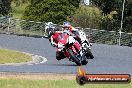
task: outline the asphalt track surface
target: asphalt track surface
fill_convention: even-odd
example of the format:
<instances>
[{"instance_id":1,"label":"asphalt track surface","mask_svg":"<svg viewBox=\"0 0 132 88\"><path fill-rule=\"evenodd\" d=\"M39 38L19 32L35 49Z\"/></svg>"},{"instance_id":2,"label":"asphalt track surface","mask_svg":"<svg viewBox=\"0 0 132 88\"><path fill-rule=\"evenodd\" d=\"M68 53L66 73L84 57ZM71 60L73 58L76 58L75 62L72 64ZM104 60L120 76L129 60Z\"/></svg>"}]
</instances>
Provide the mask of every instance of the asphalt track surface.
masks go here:
<instances>
[{"instance_id":1,"label":"asphalt track surface","mask_svg":"<svg viewBox=\"0 0 132 88\"><path fill-rule=\"evenodd\" d=\"M55 48L53 48L50 44L47 39L43 38L39 38L27 37L22 36L10 35L0 34L0 48L4 48L11 49L24 52L40 55L47 58L48 61L42 64L27 64L18 66L12 65L0 65L0 72L16 72L41 73L76 73L78 68L75 63L71 62L70 63L68 59L60 60L62 61L57 61L55 57ZM132 74L132 47L113 45L97 44L93 44L92 49L92 53L93 53L95 57L93 60L89 60L89 63L85 66L83 66L87 73L110 73L114 74L117 73L121 74L124 73L128 74Z\"/></svg>"}]
</instances>

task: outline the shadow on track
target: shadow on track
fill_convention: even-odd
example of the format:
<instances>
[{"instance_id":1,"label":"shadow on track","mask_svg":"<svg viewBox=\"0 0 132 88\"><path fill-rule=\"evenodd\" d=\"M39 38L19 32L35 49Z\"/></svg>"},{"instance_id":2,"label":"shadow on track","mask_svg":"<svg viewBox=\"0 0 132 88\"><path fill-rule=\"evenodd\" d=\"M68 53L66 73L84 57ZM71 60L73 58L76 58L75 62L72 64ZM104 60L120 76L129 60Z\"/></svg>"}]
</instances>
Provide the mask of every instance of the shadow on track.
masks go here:
<instances>
[{"instance_id":1,"label":"shadow on track","mask_svg":"<svg viewBox=\"0 0 132 88\"><path fill-rule=\"evenodd\" d=\"M45 65L52 66L78 66L75 64L47 64Z\"/></svg>"}]
</instances>

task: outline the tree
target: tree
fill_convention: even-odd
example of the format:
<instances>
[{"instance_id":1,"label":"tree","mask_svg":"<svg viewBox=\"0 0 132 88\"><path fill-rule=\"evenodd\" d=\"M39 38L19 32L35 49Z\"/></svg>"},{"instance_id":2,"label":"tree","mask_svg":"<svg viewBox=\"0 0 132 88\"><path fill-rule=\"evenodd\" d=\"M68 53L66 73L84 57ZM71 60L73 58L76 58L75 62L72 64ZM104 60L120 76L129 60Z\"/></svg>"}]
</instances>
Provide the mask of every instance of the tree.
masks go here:
<instances>
[{"instance_id":1,"label":"tree","mask_svg":"<svg viewBox=\"0 0 132 88\"><path fill-rule=\"evenodd\" d=\"M69 16L73 14L75 10L75 9L79 7L79 4L80 0L31 0L31 4L27 7L25 12L23 18L27 20L42 21L49 22L47 21L51 21L55 23L63 23L61 22L66 21L67 16Z\"/></svg>"},{"instance_id":2,"label":"tree","mask_svg":"<svg viewBox=\"0 0 132 88\"><path fill-rule=\"evenodd\" d=\"M125 8L124 15L124 20L123 27L124 27L123 31L126 32L132 32L132 0L126 0Z\"/></svg>"},{"instance_id":3,"label":"tree","mask_svg":"<svg viewBox=\"0 0 132 88\"><path fill-rule=\"evenodd\" d=\"M115 10L119 9L122 4L122 0L92 0L92 4L98 7L102 10L102 13L106 14L104 15L110 14L111 11L115 11Z\"/></svg>"},{"instance_id":4,"label":"tree","mask_svg":"<svg viewBox=\"0 0 132 88\"><path fill-rule=\"evenodd\" d=\"M0 15L1 15L5 16L8 15L11 9L11 0L0 0Z\"/></svg>"},{"instance_id":5,"label":"tree","mask_svg":"<svg viewBox=\"0 0 132 88\"><path fill-rule=\"evenodd\" d=\"M12 0L12 2L14 2L16 6L17 7L25 3L27 3L31 0Z\"/></svg>"},{"instance_id":6,"label":"tree","mask_svg":"<svg viewBox=\"0 0 132 88\"><path fill-rule=\"evenodd\" d=\"M117 26L118 24L117 23L115 18L114 20L114 17L115 13L114 15L111 11L111 13L104 16L102 16L100 27L100 29L107 30L108 31L118 31L119 29L119 26ZM117 29L118 29L118 30L117 30Z\"/></svg>"},{"instance_id":7,"label":"tree","mask_svg":"<svg viewBox=\"0 0 132 88\"><path fill-rule=\"evenodd\" d=\"M106 18L102 25L104 25L109 24L109 23L114 24L114 31L116 28L116 32L117 30L118 32L120 25L122 10L122 5L124 0L92 0L92 4L95 6L99 7L102 11L103 15L106 16ZM123 26L123 30L121 31L128 32L132 32L132 23L131 25L132 21L132 10L131 8L132 4L132 0L126 0L125 6L124 17ZM107 15L110 15L111 11L112 12L115 11L117 12L116 17L114 14L113 16L113 20L106 20L107 18ZM111 29L110 28L113 28L111 27L110 26L110 24L109 27L109 30L113 30ZM105 21L106 23L106 24L104 23ZM105 27L104 29L106 29Z\"/></svg>"}]
</instances>

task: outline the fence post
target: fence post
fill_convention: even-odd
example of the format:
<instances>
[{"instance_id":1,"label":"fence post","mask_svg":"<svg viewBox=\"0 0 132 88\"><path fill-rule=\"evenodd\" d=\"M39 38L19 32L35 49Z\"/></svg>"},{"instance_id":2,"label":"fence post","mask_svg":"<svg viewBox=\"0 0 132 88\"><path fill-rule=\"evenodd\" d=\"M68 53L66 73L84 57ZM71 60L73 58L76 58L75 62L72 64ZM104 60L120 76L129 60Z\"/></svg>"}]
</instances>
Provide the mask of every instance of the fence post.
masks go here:
<instances>
[{"instance_id":1,"label":"fence post","mask_svg":"<svg viewBox=\"0 0 132 88\"><path fill-rule=\"evenodd\" d=\"M121 33L123 32L119 31L119 46L121 46Z\"/></svg>"},{"instance_id":2,"label":"fence post","mask_svg":"<svg viewBox=\"0 0 132 88\"><path fill-rule=\"evenodd\" d=\"M121 33L123 32L121 32L123 28L122 25L123 27L123 18L124 14L125 2L127 1L124 0L123 2L122 15L121 22L121 26L119 32L120 33L119 38L119 47L121 44Z\"/></svg>"},{"instance_id":3,"label":"fence post","mask_svg":"<svg viewBox=\"0 0 132 88\"><path fill-rule=\"evenodd\" d=\"M8 23L9 21L8 25L7 34L11 34L9 33L10 29L10 22L11 18L8 18Z\"/></svg>"}]
</instances>

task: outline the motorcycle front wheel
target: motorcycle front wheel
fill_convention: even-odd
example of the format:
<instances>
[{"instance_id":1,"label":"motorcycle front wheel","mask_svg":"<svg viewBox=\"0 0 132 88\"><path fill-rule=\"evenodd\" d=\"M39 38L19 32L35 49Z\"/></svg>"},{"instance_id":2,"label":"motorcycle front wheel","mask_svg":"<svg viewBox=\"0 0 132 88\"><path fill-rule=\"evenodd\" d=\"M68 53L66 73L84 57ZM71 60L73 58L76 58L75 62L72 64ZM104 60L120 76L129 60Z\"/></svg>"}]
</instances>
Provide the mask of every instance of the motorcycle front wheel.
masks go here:
<instances>
[{"instance_id":1,"label":"motorcycle front wheel","mask_svg":"<svg viewBox=\"0 0 132 88\"><path fill-rule=\"evenodd\" d=\"M79 66L81 65L81 63L79 59L75 56L72 50L73 49L69 49L70 56L73 61Z\"/></svg>"},{"instance_id":2,"label":"motorcycle front wheel","mask_svg":"<svg viewBox=\"0 0 132 88\"><path fill-rule=\"evenodd\" d=\"M86 57L89 58L90 56L90 59L93 59L94 57L90 50L88 49L86 49Z\"/></svg>"},{"instance_id":3,"label":"motorcycle front wheel","mask_svg":"<svg viewBox=\"0 0 132 88\"><path fill-rule=\"evenodd\" d=\"M61 50L60 52L56 52L56 59L59 60L66 58L65 57L63 52Z\"/></svg>"}]
</instances>

